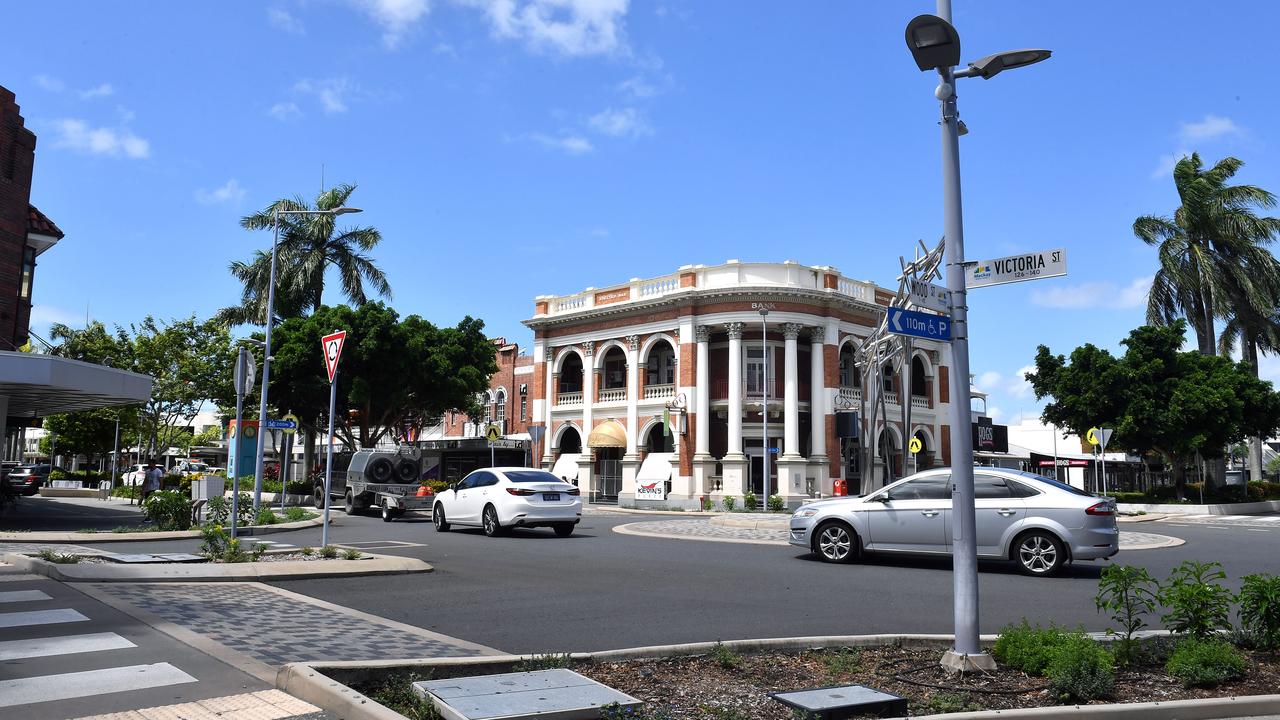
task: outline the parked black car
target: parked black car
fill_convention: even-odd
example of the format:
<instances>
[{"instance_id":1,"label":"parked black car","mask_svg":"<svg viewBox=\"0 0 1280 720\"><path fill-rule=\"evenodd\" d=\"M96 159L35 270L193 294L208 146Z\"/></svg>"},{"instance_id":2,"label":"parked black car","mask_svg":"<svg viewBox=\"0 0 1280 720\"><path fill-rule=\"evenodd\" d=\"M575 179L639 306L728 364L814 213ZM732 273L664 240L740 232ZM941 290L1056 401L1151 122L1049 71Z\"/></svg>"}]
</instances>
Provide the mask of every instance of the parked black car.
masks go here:
<instances>
[{"instance_id":1,"label":"parked black car","mask_svg":"<svg viewBox=\"0 0 1280 720\"><path fill-rule=\"evenodd\" d=\"M21 465L9 472L8 477L8 484L18 493L26 495L34 495L48 482L48 478L52 470L64 470L60 468L54 467L49 464L37 464L35 465Z\"/></svg>"}]
</instances>

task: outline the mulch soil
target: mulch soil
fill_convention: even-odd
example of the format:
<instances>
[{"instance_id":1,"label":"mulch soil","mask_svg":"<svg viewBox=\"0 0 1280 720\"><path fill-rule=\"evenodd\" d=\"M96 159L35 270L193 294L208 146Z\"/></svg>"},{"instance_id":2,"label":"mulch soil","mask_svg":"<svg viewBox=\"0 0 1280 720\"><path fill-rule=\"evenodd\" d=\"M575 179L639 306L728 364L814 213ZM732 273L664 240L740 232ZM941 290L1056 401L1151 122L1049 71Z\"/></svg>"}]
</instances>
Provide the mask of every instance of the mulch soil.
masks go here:
<instances>
[{"instance_id":1,"label":"mulch soil","mask_svg":"<svg viewBox=\"0 0 1280 720\"><path fill-rule=\"evenodd\" d=\"M736 656L739 665L728 668L713 656L688 657L580 665L573 668L584 675L646 702L649 709L676 719L710 718L768 720L791 720L793 711L770 698L767 693L855 683L907 698L911 715L1050 706L1060 704L1043 678L1003 668L991 673L948 674L939 667L940 649L881 647L842 651L831 650L796 653L771 653ZM1178 680L1166 675L1158 662L1135 666L1119 671L1112 699L1095 701L1128 703L1280 693L1280 661L1261 653L1248 652L1250 666L1245 678L1210 689L1184 688Z\"/></svg>"}]
</instances>

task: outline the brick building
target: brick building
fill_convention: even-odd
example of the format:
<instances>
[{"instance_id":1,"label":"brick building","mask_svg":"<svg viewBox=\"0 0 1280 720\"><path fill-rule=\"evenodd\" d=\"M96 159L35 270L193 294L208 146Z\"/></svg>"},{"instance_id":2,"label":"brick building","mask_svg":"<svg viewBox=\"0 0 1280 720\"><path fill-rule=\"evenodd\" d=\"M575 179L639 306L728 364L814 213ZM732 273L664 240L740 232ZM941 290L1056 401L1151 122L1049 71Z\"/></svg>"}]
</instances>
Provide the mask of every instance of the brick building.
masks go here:
<instances>
[{"instance_id":1,"label":"brick building","mask_svg":"<svg viewBox=\"0 0 1280 720\"><path fill-rule=\"evenodd\" d=\"M36 258L63 238L63 232L30 202L36 142L36 136L26 127L13 93L0 86L0 350L16 350L27 343Z\"/></svg>"},{"instance_id":2,"label":"brick building","mask_svg":"<svg viewBox=\"0 0 1280 720\"><path fill-rule=\"evenodd\" d=\"M950 345L920 340L877 379L854 366L854 350L878 323L894 294L869 282L850 279L831 267L730 261L720 266L686 266L670 275L561 296L541 296L535 299L535 316L524 323L534 331L533 422L548 429L535 447L535 459L558 476L575 480L593 500L633 505L649 501L695 508L702 497L778 494L792 507L815 494L831 495L836 480L847 481L851 492L865 492L913 469L905 449L913 437L922 443L914 465L922 469L949 457L951 430L948 424ZM872 436L877 444L864 453L859 443ZM877 416L871 409L876 403L886 410Z\"/></svg>"},{"instance_id":3,"label":"brick building","mask_svg":"<svg viewBox=\"0 0 1280 720\"><path fill-rule=\"evenodd\" d=\"M51 414L144 402L150 397L152 378L85 362L19 351L28 341L37 257L63 239L64 232L30 202L34 171L36 136L26 127L14 94L0 86L0 436L7 440L2 456L16 458L21 452L20 435L8 431L32 424L33 420Z\"/></svg>"},{"instance_id":4,"label":"brick building","mask_svg":"<svg viewBox=\"0 0 1280 720\"><path fill-rule=\"evenodd\" d=\"M527 355L521 355L518 344L507 342L505 338L499 337L491 340L495 348L495 359L499 369L490 377L490 388L480 401L485 413L481 418L471 418L461 413L447 413L442 422L442 435L447 438L479 437L487 425L492 422L502 428L504 437L518 439L528 439L529 425L532 421L531 408L531 388L534 371L534 358Z\"/></svg>"}]
</instances>

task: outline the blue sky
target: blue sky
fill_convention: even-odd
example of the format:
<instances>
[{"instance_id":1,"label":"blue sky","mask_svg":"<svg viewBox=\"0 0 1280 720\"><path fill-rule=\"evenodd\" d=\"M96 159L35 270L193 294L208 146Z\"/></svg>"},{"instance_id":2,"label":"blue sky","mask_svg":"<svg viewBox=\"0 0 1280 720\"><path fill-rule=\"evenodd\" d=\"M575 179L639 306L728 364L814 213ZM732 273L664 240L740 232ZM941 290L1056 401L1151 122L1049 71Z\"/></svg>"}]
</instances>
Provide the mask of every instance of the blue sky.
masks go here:
<instances>
[{"instance_id":1,"label":"blue sky","mask_svg":"<svg viewBox=\"0 0 1280 720\"><path fill-rule=\"evenodd\" d=\"M272 0L268 2L138 3L99 1L10 3L5 21L18 29L0 48L0 83L14 91L39 142L33 201L68 233L39 263L32 330L42 333L51 321L129 323L146 316L208 315L239 296L226 264L270 244L270 235L241 231L237 218L279 196L316 193L324 182L358 182L356 222L380 227L385 239L374 255L393 285L395 308L450 325L466 313L486 319L490 331L527 344L534 297L664 274L683 264L785 260L836 266L847 275L892 284L899 255L942 234L935 76L917 71L902 38L909 18L934 10L931 2L628 2L624 0ZM1042 342L1063 353L1086 341L1111 348L1142 320L1145 286L1154 269L1154 254L1131 235L1136 215L1171 212L1177 203L1169 171L1178 154L1197 150L1209 162L1234 154L1248 163L1238 179L1280 192L1271 52L1248 30L1280 23L1280 9L1269 3L1040 3L957 0L955 19L968 59L1018 47L1051 47L1055 57L1032 68L959 84L961 113L971 131L962 141L967 254L972 260L1060 246L1068 250L1070 277L975 291L971 299L972 367L1002 422L1037 410L1019 374ZM1266 363L1265 373L1280 378L1280 363Z\"/></svg>"}]
</instances>

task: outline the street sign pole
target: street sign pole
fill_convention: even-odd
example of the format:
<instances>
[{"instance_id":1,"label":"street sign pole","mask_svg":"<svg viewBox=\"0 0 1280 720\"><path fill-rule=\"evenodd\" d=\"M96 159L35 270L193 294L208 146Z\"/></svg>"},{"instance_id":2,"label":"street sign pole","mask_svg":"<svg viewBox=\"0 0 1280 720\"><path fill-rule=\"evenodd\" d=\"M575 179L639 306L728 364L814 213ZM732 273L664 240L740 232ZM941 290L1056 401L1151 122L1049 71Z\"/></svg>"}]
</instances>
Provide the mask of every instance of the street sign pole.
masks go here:
<instances>
[{"instance_id":1,"label":"street sign pole","mask_svg":"<svg viewBox=\"0 0 1280 720\"><path fill-rule=\"evenodd\" d=\"M322 547L329 547L330 502L330 492L332 479L334 420L336 404L336 385L337 371L336 364L331 376L331 387L329 407L328 428L324 490L324 505L322 527Z\"/></svg>"},{"instance_id":2,"label":"street sign pole","mask_svg":"<svg viewBox=\"0 0 1280 720\"><path fill-rule=\"evenodd\" d=\"M238 460L234 464L234 472L230 473L232 496L231 525L231 538L235 539L237 535L239 495L238 476L241 470L239 466L238 457L240 453L240 444L243 440L243 401L253 383L252 361L249 352L245 347L240 346L234 375L234 383L237 400L236 407L236 447L235 454ZM228 466L233 466L229 461Z\"/></svg>"}]
</instances>

